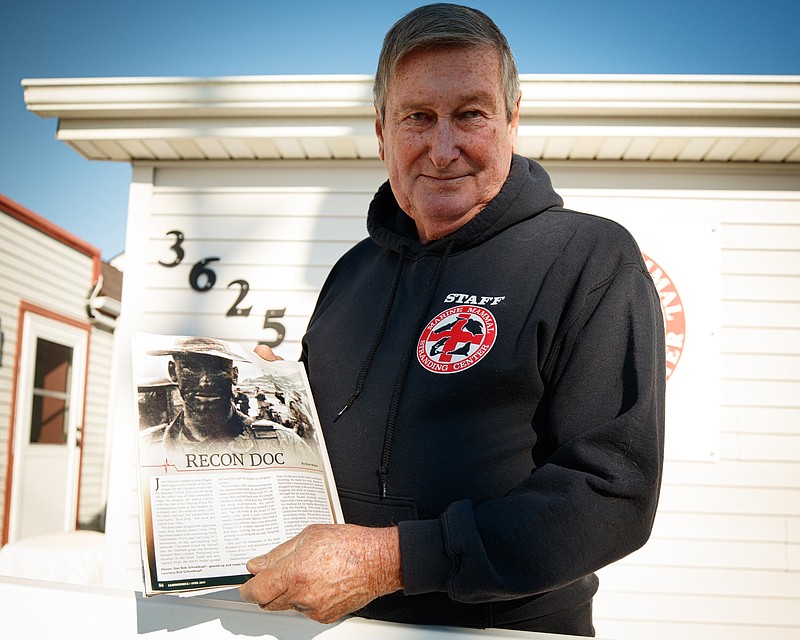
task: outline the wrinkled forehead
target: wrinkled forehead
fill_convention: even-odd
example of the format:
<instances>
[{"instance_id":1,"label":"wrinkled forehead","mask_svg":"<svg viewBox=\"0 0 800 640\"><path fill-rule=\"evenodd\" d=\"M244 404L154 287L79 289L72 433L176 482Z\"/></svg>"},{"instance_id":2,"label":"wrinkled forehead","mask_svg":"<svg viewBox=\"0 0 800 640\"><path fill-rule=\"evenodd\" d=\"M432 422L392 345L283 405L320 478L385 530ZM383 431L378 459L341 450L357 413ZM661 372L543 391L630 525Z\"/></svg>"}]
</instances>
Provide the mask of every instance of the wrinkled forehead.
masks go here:
<instances>
[{"instance_id":1,"label":"wrinkled forehead","mask_svg":"<svg viewBox=\"0 0 800 640\"><path fill-rule=\"evenodd\" d=\"M489 44L477 43L443 43L439 44L422 44L406 51L394 61L387 79L389 85L399 69L403 67L411 60L433 57L439 54L452 54L456 57L460 57L466 60L488 62L496 65L498 85L502 85L502 57L500 51L495 47Z\"/></svg>"},{"instance_id":2,"label":"wrinkled forehead","mask_svg":"<svg viewBox=\"0 0 800 640\"><path fill-rule=\"evenodd\" d=\"M430 80L440 74L450 70L460 77L464 94L473 94L476 80L480 86L482 93L489 93L493 99L505 101L502 67L500 55L496 49L488 45L466 45L458 44L419 48L410 51L398 60L387 80L385 101L396 100L398 91L406 92L433 88L437 95L445 89L441 84L432 85Z\"/></svg>"}]
</instances>

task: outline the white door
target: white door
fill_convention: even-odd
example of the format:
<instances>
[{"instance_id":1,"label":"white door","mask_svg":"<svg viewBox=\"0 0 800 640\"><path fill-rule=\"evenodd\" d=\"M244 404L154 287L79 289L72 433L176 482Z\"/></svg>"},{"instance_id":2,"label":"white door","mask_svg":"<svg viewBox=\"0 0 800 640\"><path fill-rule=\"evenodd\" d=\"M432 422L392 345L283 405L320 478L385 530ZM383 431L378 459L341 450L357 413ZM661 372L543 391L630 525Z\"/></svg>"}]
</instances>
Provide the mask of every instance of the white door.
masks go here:
<instances>
[{"instance_id":1,"label":"white door","mask_svg":"<svg viewBox=\"0 0 800 640\"><path fill-rule=\"evenodd\" d=\"M17 386L14 428L14 454L9 527L9 542L42 534L73 530L76 523L80 450L80 436L84 405L88 333L85 329L28 311L22 324L20 362Z\"/></svg>"}]
</instances>

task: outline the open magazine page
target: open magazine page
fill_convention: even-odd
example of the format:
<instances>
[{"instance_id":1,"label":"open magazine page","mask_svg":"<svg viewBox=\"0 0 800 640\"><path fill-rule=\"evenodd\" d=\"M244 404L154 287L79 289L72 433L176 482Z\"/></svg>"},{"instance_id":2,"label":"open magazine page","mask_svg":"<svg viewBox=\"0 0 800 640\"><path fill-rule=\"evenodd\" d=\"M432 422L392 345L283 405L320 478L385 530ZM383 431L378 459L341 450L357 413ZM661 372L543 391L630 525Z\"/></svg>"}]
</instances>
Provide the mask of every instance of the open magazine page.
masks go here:
<instances>
[{"instance_id":1,"label":"open magazine page","mask_svg":"<svg viewBox=\"0 0 800 640\"><path fill-rule=\"evenodd\" d=\"M221 588L242 584L250 577L245 563L298 533L309 524L343 522L322 433L303 365L298 362L267 362L236 344L205 337L171 336L139 333L134 340L133 364L138 403L138 437L141 538L146 595Z\"/></svg>"}]
</instances>

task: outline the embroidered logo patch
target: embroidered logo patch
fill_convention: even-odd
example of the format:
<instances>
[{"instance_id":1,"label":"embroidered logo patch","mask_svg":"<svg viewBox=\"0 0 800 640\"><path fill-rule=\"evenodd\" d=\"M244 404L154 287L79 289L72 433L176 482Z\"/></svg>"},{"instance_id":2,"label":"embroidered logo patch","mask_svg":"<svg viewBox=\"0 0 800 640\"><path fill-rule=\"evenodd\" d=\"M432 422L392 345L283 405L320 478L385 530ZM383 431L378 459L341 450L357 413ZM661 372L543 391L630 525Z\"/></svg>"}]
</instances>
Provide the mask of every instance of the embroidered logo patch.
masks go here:
<instances>
[{"instance_id":1,"label":"embroidered logo patch","mask_svg":"<svg viewBox=\"0 0 800 640\"><path fill-rule=\"evenodd\" d=\"M417 353L418 360L423 367L435 373L449 374L465 370L480 361L491 349L496 339L497 329L495 318L489 310L481 306L464 305L449 308L433 318L423 331L418 342Z\"/></svg>"}]
</instances>

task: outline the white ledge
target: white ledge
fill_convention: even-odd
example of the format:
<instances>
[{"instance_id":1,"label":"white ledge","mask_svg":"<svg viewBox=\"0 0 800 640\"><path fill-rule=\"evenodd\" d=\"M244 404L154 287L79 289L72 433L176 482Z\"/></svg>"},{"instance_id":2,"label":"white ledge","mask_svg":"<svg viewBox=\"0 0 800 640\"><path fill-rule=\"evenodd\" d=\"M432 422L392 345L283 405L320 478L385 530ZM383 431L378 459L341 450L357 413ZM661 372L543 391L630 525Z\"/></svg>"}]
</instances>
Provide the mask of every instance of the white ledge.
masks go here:
<instances>
[{"instance_id":1,"label":"white ledge","mask_svg":"<svg viewBox=\"0 0 800 640\"><path fill-rule=\"evenodd\" d=\"M0 577L0 616L3 638L64 638L138 640L143 636L149 640L195 638L207 640L259 637L271 640L463 640L563 640L570 636L499 630L485 630L393 624L352 617L334 625L322 625L293 612L265 613L255 606L241 602L235 591L209 596L182 598L175 596L142 597L140 593L105 588L61 584L14 578Z\"/></svg>"}]
</instances>

